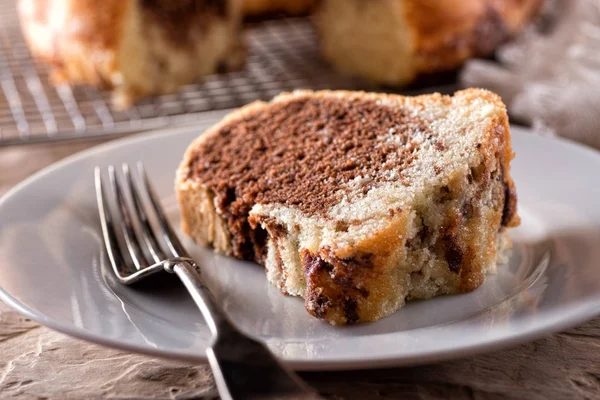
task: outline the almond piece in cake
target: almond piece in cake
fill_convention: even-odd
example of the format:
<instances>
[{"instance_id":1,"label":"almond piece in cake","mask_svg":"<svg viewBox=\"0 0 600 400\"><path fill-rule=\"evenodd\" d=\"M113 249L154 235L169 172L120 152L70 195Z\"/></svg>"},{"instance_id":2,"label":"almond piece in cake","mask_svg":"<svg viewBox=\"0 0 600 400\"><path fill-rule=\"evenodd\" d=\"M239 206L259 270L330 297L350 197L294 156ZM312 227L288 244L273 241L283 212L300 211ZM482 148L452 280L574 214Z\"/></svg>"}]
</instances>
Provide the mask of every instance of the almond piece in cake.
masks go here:
<instances>
[{"instance_id":1,"label":"almond piece in cake","mask_svg":"<svg viewBox=\"0 0 600 400\"><path fill-rule=\"evenodd\" d=\"M233 112L190 145L177 172L176 189L181 209L183 231L198 243L211 246L223 254L264 264L269 281L286 294L303 297L308 313L337 325L376 320L395 312L410 299L473 291L484 282L486 272L495 269L498 257L510 246L506 228L517 226L516 195L509 164L513 156L506 108L498 96L485 90L468 89L447 97L437 94L415 97L340 91L299 91L280 95L269 102L256 102Z\"/></svg>"}]
</instances>

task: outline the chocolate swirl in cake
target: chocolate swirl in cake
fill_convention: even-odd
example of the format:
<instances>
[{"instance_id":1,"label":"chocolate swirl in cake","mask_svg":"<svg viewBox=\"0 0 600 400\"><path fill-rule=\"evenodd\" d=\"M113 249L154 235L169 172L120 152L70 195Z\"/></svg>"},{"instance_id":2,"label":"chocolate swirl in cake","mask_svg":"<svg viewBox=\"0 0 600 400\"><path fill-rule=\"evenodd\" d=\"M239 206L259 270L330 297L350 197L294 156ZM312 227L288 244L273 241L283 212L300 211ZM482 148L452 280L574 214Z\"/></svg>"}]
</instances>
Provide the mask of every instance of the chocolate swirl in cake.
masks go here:
<instances>
[{"instance_id":1,"label":"chocolate swirl in cake","mask_svg":"<svg viewBox=\"0 0 600 400\"><path fill-rule=\"evenodd\" d=\"M201 182L215 194L217 208L225 218L234 238L241 238L234 243L233 253L236 257L262 261L264 254L264 232L254 231L247 222L248 215L254 204L278 204L293 207L307 214L323 216L350 191L349 182L359 180L359 191L364 195L372 188L389 181L403 180L402 171L411 165L418 155L419 142L415 139L418 135L442 152L445 146L443 138L437 137L427 126L428 122L411 115L403 108L393 108L371 100L355 99L344 103L331 98L298 98L293 101L273 105L269 108L228 123L201 144L195 151L190 161L187 179Z\"/></svg>"},{"instance_id":2,"label":"chocolate swirl in cake","mask_svg":"<svg viewBox=\"0 0 600 400\"><path fill-rule=\"evenodd\" d=\"M275 105L268 109L227 125L198 148L190 164L188 179L200 181L216 194L218 207L227 220L233 232L250 232L246 220L251 207L257 203L275 203L295 207L308 214L324 215L329 208L338 203L349 189L343 186L356 178L362 177L368 172L370 178L360 185L363 194L378 183L386 181L412 163L415 156L416 143L410 139L416 131L427 132L422 122L401 110L380 105L373 101L356 100L346 104L330 99L312 98ZM251 243L238 243L234 252L238 257L254 259ZM388 139L382 142L382 135Z\"/></svg>"}]
</instances>

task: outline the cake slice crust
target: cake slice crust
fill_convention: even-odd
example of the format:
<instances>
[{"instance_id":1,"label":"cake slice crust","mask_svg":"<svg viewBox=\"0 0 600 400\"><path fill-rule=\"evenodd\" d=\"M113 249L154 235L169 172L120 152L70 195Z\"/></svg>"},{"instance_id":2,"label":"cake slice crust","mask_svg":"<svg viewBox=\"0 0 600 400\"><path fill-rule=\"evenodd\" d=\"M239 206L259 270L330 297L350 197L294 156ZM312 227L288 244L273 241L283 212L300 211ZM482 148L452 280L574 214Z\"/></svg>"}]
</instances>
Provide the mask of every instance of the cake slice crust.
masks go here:
<instances>
[{"instance_id":1,"label":"cake slice crust","mask_svg":"<svg viewBox=\"0 0 600 400\"><path fill-rule=\"evenodd\" d=\"M376 320L397 310L409 298L424 298L473 290L483 282L486 271L495 268L497 255L508 245L505 228L517 225L516 196L508 162L513 158L506 110L498 96L484 90L470 89L451 96L432 95L415 97L336 91L299 91L278 96L269 103L256 102L231 114L190 145L177 173L176 188L182 212L182 230L200 244L214 246L217 251L239 258L253 260L266 265L268 279L285 293L304 297L307 310L314 316L338 324Z\"/></svg>"}]
</instances>

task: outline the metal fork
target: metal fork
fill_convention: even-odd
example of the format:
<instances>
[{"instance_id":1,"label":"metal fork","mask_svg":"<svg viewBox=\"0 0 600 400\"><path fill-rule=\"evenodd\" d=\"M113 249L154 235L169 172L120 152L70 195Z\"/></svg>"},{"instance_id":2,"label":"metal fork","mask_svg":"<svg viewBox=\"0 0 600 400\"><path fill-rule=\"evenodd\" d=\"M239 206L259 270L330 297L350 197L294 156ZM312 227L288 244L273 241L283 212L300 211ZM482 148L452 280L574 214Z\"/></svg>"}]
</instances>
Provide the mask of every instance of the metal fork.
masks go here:
<instances>
[{"instance_id":1,"label":"metal fork","mask_svg":"<svg viewBox=\"0 0 600 400\"><path fill-rule=\"evenodd\" d=\"M95 167L95 182L97 202L106 252L118 281L127 285L164 270L177 275L189 292L205 319L213 335L213 342L207 349L207 356L213 371L219 393L223 399L317 399L322 398L295 374L283 366L262 342L245 334L232 324L205 284L199 266L188 254L178 239L168 221L141 163L138 164L140 186L147 194L151 208L156 216L159 228L155 230L150 223L138 185L134 181L128 165L123 163L123 179L118 179L114 166L108 166L109 181L117 206L116 219L111 215L100 167ZM128 207L124 191L130 191L134 207ZM119 226L123 240L120 246L115 225ZM138 220L140 229L135 231L133 218ZM166 246L159 246L158 234ZM142 243L147 251L143 252Z\"/></svg>"}]
</instances>

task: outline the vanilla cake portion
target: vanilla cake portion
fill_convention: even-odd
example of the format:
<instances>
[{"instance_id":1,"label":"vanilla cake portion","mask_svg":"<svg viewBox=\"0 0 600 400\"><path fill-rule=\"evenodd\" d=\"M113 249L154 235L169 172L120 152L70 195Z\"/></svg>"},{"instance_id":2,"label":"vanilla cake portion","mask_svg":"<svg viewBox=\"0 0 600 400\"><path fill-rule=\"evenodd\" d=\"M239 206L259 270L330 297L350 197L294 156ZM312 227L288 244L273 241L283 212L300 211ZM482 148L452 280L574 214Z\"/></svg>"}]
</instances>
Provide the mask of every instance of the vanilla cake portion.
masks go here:
<instances>
[{"instance_id":1,"label":"vanilla cake portion","mask_svg":"<svg viewBox=\"0 0 600 400\"><path fill-rule=\"evenodd\" d=\"M536 13L543 0L465 0L459 1L437 0L320 0L315 15L323 56L342 72L367 78L373 81L390 85L403 85L412 81L419 76L455 69L471 58L490 56L498 46L520 32Z\"/></svg>"},{"instance_id":2,"label":"vanilla cake portion","mask_svg":"<svg viewBox=\"0 0 600 400\"><path fill-rule=\"evenodd\" d=\"M113 100L117 108L123 109L145 96L172 93L182 85L193 82L205 75L238 68L244 63L245 55L241 33L241 0L18 0L18 8L22 31L33 55L47 62L52 70L52 77L55 83L85 84L113 89Z\"/></svg>"},{"instance_id":3,"label":"vanilla cake portion","mask_svg":"<svg viewBox=\"0 0 600 400\"><path fill-rule=\"evenodd\" d=\"M298 91L277 96L270 102L255 102L232 113L190 145L177 172L176 189L182 212L182 230L200 244L213 246L220 253L265 264L268 280L286 294L303 297L308 313L337 325L376 320L397 311L408 299L471 291L483 283L487 271L494 270L499 256L510 244L505 228L518 225L515 190L508 164L513 157L507 114L500 97L486 90L468 89L447 97L437 94L416 97L340 91Z\"/></svg>"}]
</instances>

